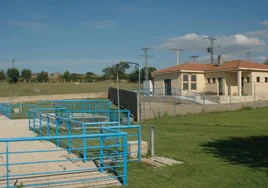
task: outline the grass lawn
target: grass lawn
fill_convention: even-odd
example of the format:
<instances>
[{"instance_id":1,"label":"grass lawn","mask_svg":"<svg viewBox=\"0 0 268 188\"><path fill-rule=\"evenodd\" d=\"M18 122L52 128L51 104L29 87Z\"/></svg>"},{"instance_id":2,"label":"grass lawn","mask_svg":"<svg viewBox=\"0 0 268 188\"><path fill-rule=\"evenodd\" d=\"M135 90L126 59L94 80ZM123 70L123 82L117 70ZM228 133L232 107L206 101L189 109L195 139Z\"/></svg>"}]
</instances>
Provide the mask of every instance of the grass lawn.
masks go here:
<instances>
[{"instance_id":1,"label":"grass lawn","mask_svg":"<svg viewBox=\"0 0 268 188\"><path fill-rule=\"evenodd\" d=\"M70 83L27 83L29 84L20 83L14 84L0 83L0 97L28 96L43 95L64 94L90 93L95 92L108 92L108 88L111 87L116 87L116 82L112 83L101 82L98 82L94 83L82 83L78 84ZM138 84L126 83L120 83L120 87L123 89L129 89L134 88L134 89L138 88ZM39 91L40 92L35 92L33 91L36 87Z\"/></svg>"},{"instance_id":2,"label":"grass lawn","mask_svg":"<svg viewBox=\"0 0 268 188\"><path fill-rule=\"evenodd\" d=\"M184 164L166 167L154 168L133 163L129 165L128 187L132 188L151 187L156 188L179 187L185 188L186 187L200 188L205 187L258 187L263 188L268 186L268 108L261 108L263 109L248 110L232 112L188 116L149 121L144 123L142 130L143 140L149 141L149 132L151 124L155 125L155 148L157 156L164 156L184 161Z\"/></svg>"}]
</instances>

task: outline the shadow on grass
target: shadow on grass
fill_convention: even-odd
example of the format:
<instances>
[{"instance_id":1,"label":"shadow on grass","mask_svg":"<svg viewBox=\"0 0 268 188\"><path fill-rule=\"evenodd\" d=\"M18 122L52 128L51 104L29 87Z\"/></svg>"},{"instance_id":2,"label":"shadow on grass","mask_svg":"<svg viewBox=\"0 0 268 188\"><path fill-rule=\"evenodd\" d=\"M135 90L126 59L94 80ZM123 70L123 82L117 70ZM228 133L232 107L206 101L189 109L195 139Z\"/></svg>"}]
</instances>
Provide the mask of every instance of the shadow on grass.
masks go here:
<instances>
[{"instance_id":1,"label":"shadow on grass","mask_svg":"<svg viewBox=\"0 0 268 188\"><path fill-rule=\"evenodd\" d=\"M228 139L218 140L206 143L200 146L204 147L206 152L214 154L217 157L222 158L232 163L233 164L239 164L244 165L255 168L257 167L261 167L268 168L268 136L254 136L250 137L232 137Z\"/></svg>"}]
</instances>

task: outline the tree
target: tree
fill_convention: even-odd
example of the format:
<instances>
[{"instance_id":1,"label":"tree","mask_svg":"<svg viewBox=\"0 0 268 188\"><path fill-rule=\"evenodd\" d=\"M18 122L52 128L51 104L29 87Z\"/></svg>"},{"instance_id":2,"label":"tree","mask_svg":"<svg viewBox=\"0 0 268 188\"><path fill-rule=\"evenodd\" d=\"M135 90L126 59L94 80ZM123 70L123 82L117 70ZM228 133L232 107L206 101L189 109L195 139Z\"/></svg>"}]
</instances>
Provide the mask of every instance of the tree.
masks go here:
<instances>
[{"instance_id":1,"label":"tree","mask_svg":"<svg viewBox=\"0 0 268 188\"><path fill-rule=\"evenodd\" d=\"M151 80L152 80L152 74L151 73L157 70L156 69L155 67L147 67L148 71L148 79ZM145 79L145 68L142 68L141 71L141 80L144 81Z\"/></svg>"},{"instance_id":2,"label":"tree","mask_svg":"<svg viewBox=\"0 0 268 188\"><path fill-rule=\"evenodd\" d=\"M36 78L38 81L39 82L47 82L48 80L48 73L43 71L39 72L41 73L38 73Z\"/></svg>"},{"instance_id":3,"label":"tree","mask_svg":"<svg viewBox=\"0 0 268 188\"><path fill-rule=\"evenodd\" d=\"M138 82L139 77L139 73L137 68L136 70L133 70L129 75L129 82Z\"/></svg>"},{"instance_id":4,"label":"tree","mask_svg":"<svg viewBox=\"0 0 268 188\"><path fill-rule=\"evenodd\" d=\"M138 82L138 74L139 74L137 69L133 71L132 71L129 76L129 81L132 82ZM151 80L152 78L152 77L151 73L157 70L156 69L155 67L149 67L147 68L148 70L148 79ZM145 79L145 68L142 68L141 71L141 81L144 81Z\"/></svg>"},{"instance_id":5,"label":"tree","mask_svg":"<svg viewBox=\"0 0 268 188\"><path fill-rule=\"evenodd\" d=\"M121 78L125 77L126 69L129 69L130 65L129 64L124 62L120 62L120 63L114 65L110 67L107 67L103 69L104 77L107 78L111 78L115 79L118 71L119 78Z\"/></svg>"},{"instance_id":6,"label":"tree","mask_svg":"<svg viewBox=\"0 0 268 188\"><path fill-rule=\"evenodd\" d=\"M16 68L9 68L7 71L7 73L8 79L10 83L17 83L19 78L20 74L19 70Z\"/></svg>"},{"instance_id":7,"label":"tree","mask_svg":"<svg viewBox=\"0 0 268 188\"><path fill-rule=\"evenodd\" d=\"M72 76L69 71L65 71L63 75L63 77L66 81L70 81Z\"/></svg>"},{"instance_id":8,"label":"tree","mask_svg":"<svg viewBox=\"0 0 268 188\"><path fill-rule=\"evenodd\" d=\"M96 75L92 72L88 72L87 71L86 76L94 76Z\"/></svg>"},{"instance_id":9,"label":"tree","mask_svg":"<svg viewBox=\"0 0 268 188\"><path fill-rule=\"evenodd\" d=\"M32 71L28 69L23 69L21 72L21 77L25 80L29 81L31 79L32 75Z\"/></svg>"},{"instance_id":10,"label":"tree","mask_svg":"<svg viewBox=\"0 0 268 188\"><path fill-rule=\"evenodd\" d=\"M268 58L266 58L263 63L264 64L268 65Z\"/></svg>"},{"instance_id":11,"label":"tree","mask_svg":"<svg viewBox=\"0 0 268 188\"><path fill-rule=\"evenodd\" d=\"M4 70L0 70L0 81L4 81L5 79L5 74Z\"/></svg>"}]
</instances>

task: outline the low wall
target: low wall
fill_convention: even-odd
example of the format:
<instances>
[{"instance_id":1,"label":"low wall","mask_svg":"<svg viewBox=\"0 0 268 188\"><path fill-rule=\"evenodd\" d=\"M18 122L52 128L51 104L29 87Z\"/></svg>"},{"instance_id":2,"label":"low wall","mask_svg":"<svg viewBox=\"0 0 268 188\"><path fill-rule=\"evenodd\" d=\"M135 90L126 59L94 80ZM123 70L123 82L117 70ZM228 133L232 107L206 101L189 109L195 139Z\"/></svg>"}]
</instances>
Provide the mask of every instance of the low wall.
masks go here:
<instances>
[{"instance_id":1,"label":"low wall","mask_svg":"<svg viewBox=\"0 0 268 188\"><path fill-rule=\"evenodd\" d=\"M217 85L212 83L206 83L205 85L205 89L207 94L216 95L217 95Z\"/></svg>"},{"instance_id":2,"label":"low wall","mask_svg":"<svg viewBox=\"0 0 268 188\"><path fill-rule=\"evenodd\" d=\"M257 101L268 100L268 95L260 95L255 97L253 96L231 96L231 101L232 103L247 102L253 102L255 100ZM219 103L223 103L222 104L226 103L230 103L230 96L219 96Z\"/></svg>"},{"instance_id":3,"label":"low wall","mask_svg":"<svg viewBox=\"0 0 268 188\"><path fill-rule=\"evenodd\" d=\"M172 116L190 114L188 113L195 114L206 112L212 112L229 111L238 110L246 106L246 107L257 108L267 107L268 105L268 101L255 101L257 102L232 103L231 105L227 103L223 104L210 104L206 105L190 104L177 104L179 105L161 103L157 102L146 102L144 105L142 102L142 109L144 109L142 119L145 120L156 118L162 118L168 116Z\"/></svg>"},{"instance_id":4,"label":"low wall","mask_svg":"<svg viewBox=\"0 0 268 188\"><path fill-rule=\"evenodd\" d=\"M107 92L99 92L95 93L91 93L73 94L66 94L48 95L30 96L11 97L0 97L0 102L2 103L9 102L14 103L31 102L35 102L39 100L52 100L71 99L78 99L97 98L107 98L108 94Z\"/></svg>"},{"instance_id":5,"label":"low wall","mask_svg":"<svg viewBox=\"0 0 268 188\"><path fill-rule=\"evenodd\" d=\"M172 96L142 96L141 101L144 102L153 102L166 103L170 103L175 104L173 103L180 104L195 104L195 102L188 100L181 99L177 98L175 98Z\"/></svg>"},{"instance_id":6,"label":"low wall","mask_svg":"<svg viewBox=\"0 0 268 188\"><path fill-rule=\"evenodd\" d=\"M254 97L252 96L231 96L231 101L232 103L245 102L250 102L254 101ZM230 103L230 96L219 96L219 103Z\"/></svg>"}]
</instances>

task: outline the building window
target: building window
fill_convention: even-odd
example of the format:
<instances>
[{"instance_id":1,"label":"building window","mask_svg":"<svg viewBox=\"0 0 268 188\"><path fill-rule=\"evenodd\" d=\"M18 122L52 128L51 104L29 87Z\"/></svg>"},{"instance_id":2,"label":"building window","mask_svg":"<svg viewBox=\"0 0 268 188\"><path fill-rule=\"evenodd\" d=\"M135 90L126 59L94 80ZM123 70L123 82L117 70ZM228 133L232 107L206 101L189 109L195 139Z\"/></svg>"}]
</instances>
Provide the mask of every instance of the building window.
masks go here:
<instances>
[{"instance_id":1,"label":"building window","mask_svg":"<svg viewBox=\"0 0 268 188\"><path fill-rule=\"evenodd\" d=\"M184 74L183 77L183 81L188 81L188 75Z\"/></svg>"},{"instance_id":2,"label":"building window","mask_svg":"<svg viewBox=\"0 0 268 188\"><path fill-rule=\"evenodd\" d=\"M265 81L267 84L268 81L268 77L265 77Z\"/></svg>"},{"instance_id":3,"label":"building window","mask_svg":"<svg viewBox=\"0 0 268 188\"><path fill-rule=\"evenodd\" d=\"M260 82L260 77L257 77L257 82Z\"/></svg>"},{"instance_id":4,"label":"building window","mask_svg":"<svg viewBox=\"0 0 268 188\"><path fill-rule=\"evenodd\" d=\"M213 78L213 82L215 85L216 82L216 78Z\"/></svg>"},{"instance_id":5,"label":"building window","mask_svg":"<svg viewBox=\"0 0 268 188\"><path fill-rule=\"evenodd\" d=\"M208 78L207 81L209 84L211 79L209 78Z\"/></svg>"},{"instance_id":6,"label":"building window","mask_svg":"<svg viewBox=\"0 0 268 188\"><path fill-rule=\"evenodd\" d=\"M191 83L191 90L196 90L196 83Z\"/></svg>"},{"instance_id":7,"label":"building window","mask_svg":"<svg viewBox=\"0 0 268 188\"><path fill-rule=\"evenodd\" d=\"M187 83L183 83L183 90L188 90L189 89L188 86L188 81Z\"/></svg>"},{"instance_id":8,"label":"building window","mask_svg":"<svg viewBox=\"0 0 268 188\"><path fill-rule=\"evenodd\" d=\"M247 77L246 80L247 83L250 83L250 77Z\"/></svg>"},{"instance_id":9,"label":"building window","mask_svg":"<svg viewBox=\"0 0 268 188\"><path fill-rule=\"evenodd\" d=\"M194 82L192 81L196 82L196 75L191 75L191 81Z\"/></svg>"}]
</instances>

